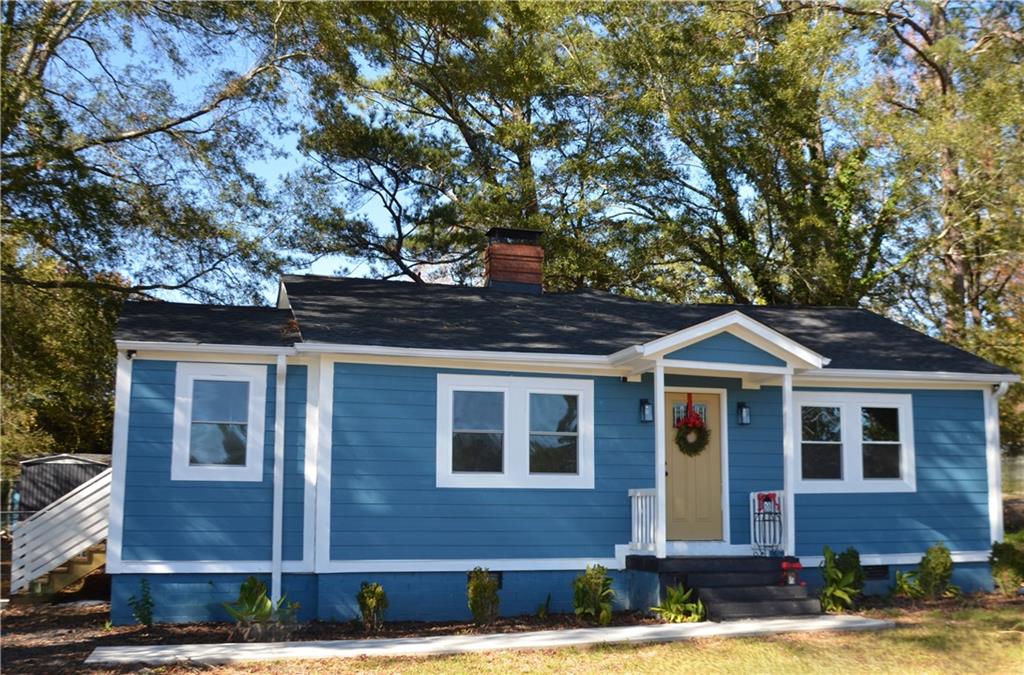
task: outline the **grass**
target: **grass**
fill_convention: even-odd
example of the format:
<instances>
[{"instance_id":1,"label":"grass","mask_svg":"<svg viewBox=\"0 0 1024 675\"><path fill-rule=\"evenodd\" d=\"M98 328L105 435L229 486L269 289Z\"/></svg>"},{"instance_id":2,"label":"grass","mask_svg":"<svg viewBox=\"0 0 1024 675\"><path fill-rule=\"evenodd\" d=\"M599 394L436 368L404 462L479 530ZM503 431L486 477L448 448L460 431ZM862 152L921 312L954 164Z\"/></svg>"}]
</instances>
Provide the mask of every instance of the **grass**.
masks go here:
<instances>
[{"instance_id":1,"label":"grass","mask_svg":"<svg viewBox=\"0 0 1024 675\"><path fill-rule=\"evenodd\" d=\"M1020 673L1024 659L1024 601L999 601L990 596L985 599L971 599L922 608L891 608L868 612L867 615L897 620L896 630L864 633L801 634L755 639L714 639L645 646L604 646L596 648L503 652L437 657L370 658L240 664L203 672L280 674L357 672L364 673L568 673L627 672L631 673L700 672L749 674L806 672L879 673ZM170 674L195 673L194 666L157 671Z\"/></svg>"}]
</instances>

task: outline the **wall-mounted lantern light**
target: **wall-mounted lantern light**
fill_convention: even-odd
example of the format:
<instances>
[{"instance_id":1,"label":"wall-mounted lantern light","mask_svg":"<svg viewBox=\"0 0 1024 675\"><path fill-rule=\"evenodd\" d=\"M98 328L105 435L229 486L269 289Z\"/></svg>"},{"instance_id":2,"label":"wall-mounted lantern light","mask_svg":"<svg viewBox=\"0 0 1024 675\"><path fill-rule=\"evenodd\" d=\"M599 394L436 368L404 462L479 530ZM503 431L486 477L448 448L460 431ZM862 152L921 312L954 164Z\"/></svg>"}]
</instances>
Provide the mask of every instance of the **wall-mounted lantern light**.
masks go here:
<instances>
[{"instance_id":1,"label":"wall-mounted lantern light","mask_svg":"<svg viewBox=\"0 0 1024 675\"><path fill-rule=\"evenodd\" d=\"M653 405L649 399L640 399L640 422L647 423L653 422L654 418L654 412Z\"/></svg>"},{"instance_id":2,"label":"wall-mounted lantern light","mask_svg":"<svg viewBox=\"0 0 1024 675\"><path fill-rule=\"evenodd\" d=\"M751 413L749 405L744 402L739 402L737 405L737 423L740 425L749 425L751 422Z\"/></svg>"}]
</instances>

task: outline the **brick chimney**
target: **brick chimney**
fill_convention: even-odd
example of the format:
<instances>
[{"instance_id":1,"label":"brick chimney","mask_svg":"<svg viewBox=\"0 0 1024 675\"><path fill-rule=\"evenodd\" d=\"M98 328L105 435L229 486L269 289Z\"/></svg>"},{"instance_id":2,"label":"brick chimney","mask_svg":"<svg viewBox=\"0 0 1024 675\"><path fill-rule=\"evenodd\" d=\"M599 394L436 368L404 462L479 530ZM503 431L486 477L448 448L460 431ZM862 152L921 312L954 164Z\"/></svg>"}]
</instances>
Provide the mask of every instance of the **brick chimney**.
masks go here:
<instances>
[{"instance_id":1,"label":"brick chimney","mask_svg":"<svg viewBox=\"0 0 1024 675\"><path fill-rule=\"evenodd\" d=\"M484 259L485 265L485 283L488 287L503 290L534 293L542 293L544 250L540 243L541 231L535 230L494 227L487 231L488 243Z\"/></svg>"}]
</instances>

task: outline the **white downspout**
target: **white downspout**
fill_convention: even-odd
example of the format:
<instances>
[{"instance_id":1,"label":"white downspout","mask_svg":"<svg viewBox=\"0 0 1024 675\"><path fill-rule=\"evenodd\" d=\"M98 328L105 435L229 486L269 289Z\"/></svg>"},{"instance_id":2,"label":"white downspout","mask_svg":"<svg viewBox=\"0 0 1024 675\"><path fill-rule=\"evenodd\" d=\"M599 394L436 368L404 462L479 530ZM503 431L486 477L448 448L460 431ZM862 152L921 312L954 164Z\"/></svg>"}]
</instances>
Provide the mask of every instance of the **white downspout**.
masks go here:
<instances>
[{"instance_id":1,"label":"white downspout","mask_svg":"<svg viewBox=\"0 0 1024 675\"><path fill-rule=\"evenodd\" d=\"M1007 391L1010 383L1005 381L998 384L994 389L986 388L984 392L984 397L986 441L986 452L988 475L988 481L990 532L990 540L994 542L1002 542L1004 538L1004 525L1002 495L1001 456L1001 447L999 423L999 400Z\"/></svg>"},{"instance_id":2,"label":"white downspout","mask_svg":"<svg viewBox=\"0 0 1024 675\"><path fill-rule=\"evenodd\" d=\"M285 354L279 354L277 358L274 435L273 491L272 512L272 550L271 573L271 600L276 604L281 597L282 591L283 496L284 471L285 465L284 461L286 374L287 365Z\"/></svg>"}]
</instances>

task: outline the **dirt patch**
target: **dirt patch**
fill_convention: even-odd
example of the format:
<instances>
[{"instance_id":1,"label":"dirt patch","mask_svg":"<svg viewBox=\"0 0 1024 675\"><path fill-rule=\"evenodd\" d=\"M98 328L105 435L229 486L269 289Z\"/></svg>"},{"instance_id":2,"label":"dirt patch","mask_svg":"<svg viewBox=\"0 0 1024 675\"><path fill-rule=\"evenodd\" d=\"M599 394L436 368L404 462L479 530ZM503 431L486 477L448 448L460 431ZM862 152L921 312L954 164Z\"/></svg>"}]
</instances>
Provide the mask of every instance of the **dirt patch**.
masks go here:
<instances>
[{"instance_id":1,"label":"dirt patch","mask_svg":"<svg viewBox=\"0 0 1024 675\"><path fill-rule=\"evenodd\" d=\"M130 667L87 671L82 664L95 647L108 646L220 643L228 641L232 625L225 623L158 625L148 629L140 626L108 626L109 602L80 602L44 604L17 603L4 610L2 631L3 667L5 673L36 673L133 672L138 669ZM315 621L301 625L293 637L294 641L416 637L494 633L508 633L581 627L591 625L577 620L574 615L552 615L543 619L531 616L503 618L488 626L478 626L464 622L390 622L377 634L368 637L357 622L336 623ZM658 623L656 619L637 613L620 613L613 616L612 626Z\"/></svg>"},{"instance_id":2,"label":"dirt patch","mask_svg":"<svg viewBox=\"0 0 1024 675\"><path fill-rule=\"evenodd\" d=\"M1004 523L1006 532L1014 532L1020 530L1024 530L1024 499L1015 499L1004 499Z\"/></svg>"}]
</instances>

